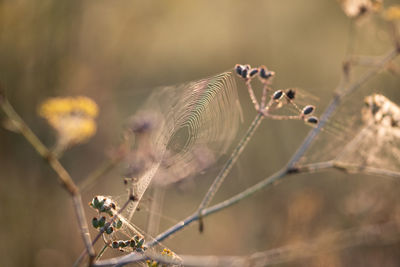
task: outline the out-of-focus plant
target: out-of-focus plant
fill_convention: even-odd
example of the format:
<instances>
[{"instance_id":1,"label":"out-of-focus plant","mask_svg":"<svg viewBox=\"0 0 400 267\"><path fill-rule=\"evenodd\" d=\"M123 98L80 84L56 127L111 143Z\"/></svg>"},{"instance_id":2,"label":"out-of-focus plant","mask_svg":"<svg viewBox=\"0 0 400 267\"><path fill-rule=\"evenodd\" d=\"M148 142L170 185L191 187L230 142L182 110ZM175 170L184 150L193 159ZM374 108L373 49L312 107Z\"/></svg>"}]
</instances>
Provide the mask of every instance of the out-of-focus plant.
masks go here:
<instances>
[{"instance_id":1,"label":"out-of-focus plant","mask_svg":"<svg viewBox=\"0 0 400 267\"><path fill-rule=\"evenodd\" d=\"M361 235L386 239L385 231L379 232L373 227L348 231L314 240L319 246L304 244L298 247L280 247L281 255L290 255L273 258L268 251L247 257L233 257L228 259L179 256L168 248L154 249L160 242L195 221L199 221L200 232L204 231L204 218L231 206L279 180L298 173L321 171L331 169L400 178L400 172L379 162L378 156L387 142L393 143L399 136L400 107L381 94L363 96L364 106L360 111L362 124L347 141L338 145L343 148L341 153L332 153L329 160L304 164L301 160L308 152L315 139L327 125L347 97L354 93L371 78L389 66L400 53L400 44L396 22L400 16L400 10L397 5L384 9L382 1L362 0L342 0L341 5L346 15L355 20L378 14L391 25L394 47L386 54L367 64L369 68L361 75L353 80L349 71L364 60L360 57L353 58L354 51L349 51L343 69L343 77L335 91L331 102L319 118L314 116L315 106L308 103L301 105L297 102L298 90L292 88L272 89L272 80L276 74L263 66L253 68L249 65L235 65L234 70L180 86L168 87L151 96L143 111L135 116L124 133L127 149L118 160L124 163L127 171L120 180L126 185L128 193L124 203L120 205L110 196L95 195L89 204L97 214L91 220L91 226L99 232L95 238L91 238L82 204L79 187L75 184L70 175L58 160L68 147L89 141L95 133L97 126L95 120L99 112L97 104L88 97L49 98L39 106L38 113L57 131L57 140L54 148L48 149L19 116L6 98L4 90L0 89L0 106L6 117L9 128L23 135L56 172L61 183L71 195L86 249L77 260L77 265L82 263L85 255L89 255L89 264L95 266L123 265L134 262L145 262L149 266L159 266L163 264L186 265L199 265L206 259L215 263L266 264L288 260L298 257L306 251L310 253L324 249L324 242L336 243L338 249L371 242L360 240ZM175 182L209 167L230 145L235 136L240 114L234 77L235 72L246 86L256 114L247 131L234 149L194 213L154 238L135 227L131 220L132 216L152 180L159 186ZM233 166L264 119L281 120L300 120L313 126L310 132L288 163L275 173L232 197L209 207L211 201L228 176ZM108 248L128 252L124 256L102 260L103 252ZM116 164L106 164L86 179L92 183ZM101 237L105 243L99 254L95 252L93 246ZM254 84L256 78L261 86L261 98L257 99ZM393 226L386 223L384 230L391 231ZM393 155L399 156L398 150L392 149ZM375 145L365 144L376 140Z\"/></svg>"}]
</instances>

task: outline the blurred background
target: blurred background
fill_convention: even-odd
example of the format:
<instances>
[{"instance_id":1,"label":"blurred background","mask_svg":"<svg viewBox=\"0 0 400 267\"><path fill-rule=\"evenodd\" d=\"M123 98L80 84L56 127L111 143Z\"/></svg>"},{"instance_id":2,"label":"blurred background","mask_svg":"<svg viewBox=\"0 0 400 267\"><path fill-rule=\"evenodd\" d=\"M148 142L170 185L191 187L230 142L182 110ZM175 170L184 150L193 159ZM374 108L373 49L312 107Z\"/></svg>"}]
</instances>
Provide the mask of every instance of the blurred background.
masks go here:
<instances>
[{"instance_id":1,"label":"blurred background","mask_svg":"<svg viewBox=\"0 0 400 267\"><path fill-rule=\"evenodd\" d=\"M102 1L52 1L2 0L0 4L0 80L11 103L46 145L53 146L56 135L37 113L37 106L48 97L59 96L84 95L94 99L100 108L97 134L88 143L74 147L67 151L61 161L78 184L105 160L121 139L121 130L127 118L135 112L154 88L200 79L231 69L236 63L266 66L276 72L274 88L299 87L318 98L317 109L321 115L340 79L342 65L349 39L350 22L336 1L301 0L283 1ZM399 183L378 177L330 172L294 176L247 199L232 207L205 219L205 232L200 235L196 223L162 243L178 254L211 255L245 255L315 238L327 231L337 231L400 219ZM0 225L0 266L71 266L83 248L72 204L68 194L59 186L54 173L21 136L0 128L0 207L2 218ZM284 166L311 128L301 122L265 120L251 141L214 201L221 201L256 183ZM227 156L226 154L206 172L176 185L169 186L165 198L160 232L195 211L202 198ZM385 246L362 246L318 255L278 266L396 266L400 264L399 244L396 240ZM378 16L365 19L357 25L355 48L356 54L381 55L391 48L391 40L386 24ZM364 88L365 92L348 100L348 105L372 91L381 92L400 104L400 77L387 72L371 80ZM88 191L83 192L83 201L87 204L96 194L116 196L125 194L120 170L116 169L103 177ZM237 140L245 131L255 113L242 81L238 81L239 96L243 110L244 120L240 127ZM150 197L145 198L134 222L145 228ZM311 151L317 154L330 154L322 146ZM85 205L88 221L96 214ZM396 1L385 1L385 7Z\"/></svg>"}]
</instances>

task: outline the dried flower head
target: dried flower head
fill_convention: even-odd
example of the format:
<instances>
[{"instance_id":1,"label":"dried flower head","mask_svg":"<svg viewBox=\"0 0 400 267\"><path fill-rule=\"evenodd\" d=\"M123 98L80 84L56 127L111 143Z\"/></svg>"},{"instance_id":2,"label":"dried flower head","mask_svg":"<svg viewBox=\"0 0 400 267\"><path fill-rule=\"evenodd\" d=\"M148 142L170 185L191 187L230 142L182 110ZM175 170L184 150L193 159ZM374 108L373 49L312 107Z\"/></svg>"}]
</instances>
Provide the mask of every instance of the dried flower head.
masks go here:
<instances>
[{"instance_id":1,"label":"dried flower head","mask_svg":"<svg viewBox=\"0 0 400 267\"><path fill-rule=\"evenodd\" d=\"M94 120L98 114L98 106L94 101L86 97L80 96L78 97L68 97L60 98L62 97L49 98L40 105L38 111L39 115L47 120L50 125L57 131L59 140L58 143L67 146L84 142L91 138L95 134L97 126Z\"/></svg>"}]
</instances>

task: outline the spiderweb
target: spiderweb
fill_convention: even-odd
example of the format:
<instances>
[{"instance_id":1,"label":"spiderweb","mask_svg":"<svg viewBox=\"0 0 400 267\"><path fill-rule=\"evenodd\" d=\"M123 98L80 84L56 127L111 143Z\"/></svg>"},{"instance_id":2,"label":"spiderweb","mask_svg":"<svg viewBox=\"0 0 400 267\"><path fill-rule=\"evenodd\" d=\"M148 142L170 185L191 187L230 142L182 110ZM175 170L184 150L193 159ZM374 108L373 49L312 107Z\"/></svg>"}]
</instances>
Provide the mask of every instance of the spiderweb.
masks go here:
<instances>
[{"instance_id":1,"label":"spiderweb","mask_svg":"<svg viewBox=\"0 0 400 267\"><path fill-rule=\"evenodd\" d=\"M208 167L226 152L237 133L241 111L237 93L235 80L231 72L225 72L208 78L175 86L170 86L159 89L151 95L137 114L132 118L132 123L138 125L152 124L149 134L144 137L139 133L137 139L138 147L133 152L133 156L128 163L128 176L134 177L134 193L138 201L129 209L133 212L151 181L160 185L169 184L195 174ZM141 162L138 169L137 162Z\"/></svg>"},{"instance_id":2,"label":"spiderweb","mask_svg":"<svg viewBox=\"0 0 400 267\"><path fill-rule=\"evenodd\" d=\"M394 171L400 171L400 107L396 104L381 94L374 94L364 98L360 97L356 102L353 98L351 103L344 103L331 120L332 122L326 126L326 131L321 133L317 140L303 159L303 163L308 163L321 161L334 160L335 162L356 165L361 167L365 166ZM330 133L330 129L336 129L335 134ZM341 124L339 130L337 124Z\"/></svg>"},{"instance_id":3,"label":"spiderweb","mask_svg":"<svg viewBox=\"0 0 400 267\"><path fill-rule=\"evenodd\" d=\"M104 229L103 239L109 246L124 251L136 251L145 249L137 246L144 237L146 242L154 239L133 224L131 219L150 183L165 185L176 182L201 171L208 167L227 151L238 131L239 121L241 110L238 98L235 79L231 72L225 72L208 78L179 85L159 88L148 98L140 109L130 120L129 125L134 140L131 152L127 157L125 179L129 192L133 194L135 199L125 208L121 214L115 215L119 208L129 197L96 196L90 205L98 211L99 216L94 219L95 228ZM116 221L107 227L102 220L104 216L108 222L112 216L117 216Z\"/></svg>"}]
</instances>

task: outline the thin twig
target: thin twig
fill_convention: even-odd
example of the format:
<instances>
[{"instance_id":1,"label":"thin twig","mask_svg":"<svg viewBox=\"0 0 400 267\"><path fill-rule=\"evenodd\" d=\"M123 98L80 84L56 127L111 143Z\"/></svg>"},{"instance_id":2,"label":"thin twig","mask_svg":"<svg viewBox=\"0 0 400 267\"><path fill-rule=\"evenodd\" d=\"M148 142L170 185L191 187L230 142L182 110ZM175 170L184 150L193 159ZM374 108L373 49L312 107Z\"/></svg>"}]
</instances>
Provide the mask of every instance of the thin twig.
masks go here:
<instances>
[{"instance_id":1,"label":"thin twig","mask_svg":"<svg viewBox=\"0 0 400 267\"><path fill-rule=\"evenodd\" d=\"M95 261L96 259L96 261L100 260L100 259L103 255L109 246L109 243L106 243L100 251L96 257Z\"/></svg>"},{"instance_id":2,"label":"thin twig","mask_svg":"<svg viewBox=\"0 0 400 267\"><path fill-rule=\"evenodd\" d=\"M32 146L37 152L52 168L58 174L58 179L61 184L72 197L82 237L87 251L92 259L94 258L95 252L91 242L90 234L88 230L88 226L83 208L81 197L78 187L75 184L69 174L59 161L46 147L17 113L2 93L0 91L0 107L8 118L14 125L17 130Z\"/></svg>"},{"instance_id":3,"label":"thin twig","mask_svg":"<svg viewBox=\"0 0 400 267\"><path fill-rule=\"evenodd\" d=\"M247 131L231 154L229 158L218 175L215 179L213 183L204 197L198 209L198 213L200 218L199 221L199 228L201 233L203 230L203 222L201 218L202 211L209 205L218 190L221 186L224 180L231 169L236 162L242 152L257 129L261 123L264 117L263 113L259 112L254 119Z\"/></svg>"},{"instance_id":4,"label":"thin twig","mask_svg":"<svg viewBox=\"0 0 400 267\"><path fill-rule=\"evenodd\" d=\"M296 260L300 260L310 258L321 254L330 253L354 247L367 246L379 246L395 244L399 241L400 235L399 226L394 222L389 222L385 223L363 226L356 228L333 232L327 232L311 240L304 241L289 245L265 251L255 253L251 255L243 256L200 256L180 255L183 261L182 264L185 266L267 266L292 262Z\"/></svg>"},{"instance_id":5,"label":"thin twig","mask_svg":"<svg viewBox=\"0 0 400 267\"><path fill-rule=\"evenodd\" d=\"M350 173L363 173L361 174L380 176L390 178L400 178L400 172L382 169L358 164L354 164L348 163L332 160L333 161L328 161L301 165L292 169L291 172L296 173L302 173L304 172L309 173L323 171L327 169L334 169Z\"/></svg>"},{"instance_id":6,"label":"thin twig","mask_svg":"<svg viewBox=\"0 0 400 267\"><path fill-rule=\"evenodd\" d=\"M250 98L255 108L255 110L259 110L260 108L260 106L256 97L254 93L254 91L251 85L251 81L252 81L251 79L247 79L245 83L247 87Z\"/></svg>"}]
</instances>

